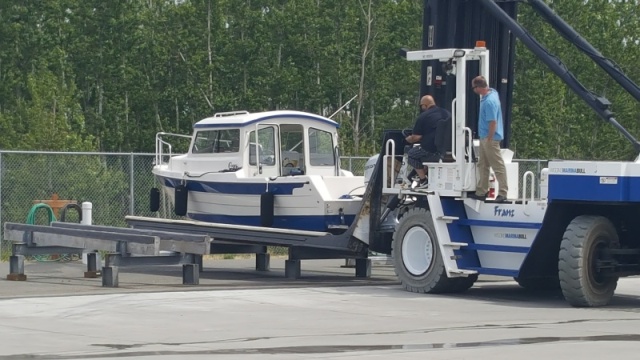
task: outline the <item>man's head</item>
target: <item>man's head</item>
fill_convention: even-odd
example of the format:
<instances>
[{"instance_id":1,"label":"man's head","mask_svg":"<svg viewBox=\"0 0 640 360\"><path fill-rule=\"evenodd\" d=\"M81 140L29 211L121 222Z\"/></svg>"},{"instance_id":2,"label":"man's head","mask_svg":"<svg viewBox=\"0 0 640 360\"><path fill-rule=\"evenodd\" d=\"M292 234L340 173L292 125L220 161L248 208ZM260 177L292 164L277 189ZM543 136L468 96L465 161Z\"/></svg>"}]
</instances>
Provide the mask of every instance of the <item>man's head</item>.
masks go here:
<instances>
[{"instance_id":1,"label":"man's head","mask_svg":"<svg viewBox=\"0 0 640 360\"><path fill-rule=\"evenodd\" d=\"M422 111L424 111L436 105L435 102L434 98L430 95L426 95L422 97L420 101L420 107Z\"/></svg>"},{"instance_id":2,"label":"man's head","mask_svg":"<svg viewBox=\"0 0 640 360\"><path fill-rule=\"evenodd\" d=\"M486 80L483 76L476 76L472 81L472 88L474 92L475 93L479 95L485 95L489 92L489 88L488 84Z\"/></svg>"}]
</instances>

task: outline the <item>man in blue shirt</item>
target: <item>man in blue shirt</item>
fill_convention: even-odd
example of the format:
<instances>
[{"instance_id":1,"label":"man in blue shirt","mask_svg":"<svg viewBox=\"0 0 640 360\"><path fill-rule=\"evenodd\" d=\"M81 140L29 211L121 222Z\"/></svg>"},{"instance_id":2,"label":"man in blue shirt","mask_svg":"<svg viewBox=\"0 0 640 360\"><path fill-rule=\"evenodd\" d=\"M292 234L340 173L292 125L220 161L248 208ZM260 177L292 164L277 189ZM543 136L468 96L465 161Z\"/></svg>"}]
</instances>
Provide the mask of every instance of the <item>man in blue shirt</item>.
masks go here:
<instances>
[{"instance_id":1,"label":"man in blue shirt","mask_svg":"<svg viewBox=\"0 0 640 360\"><path fill-rule=\"evenodd\" d=\"M480 139L478 167L478 179L475 193L469 194L469 197L481 200L485 200L489 190L489 183L490 167L494 172L499 185L499 193L494 202L505 202L508 190L506 168L500 152L500 142L503 138L503 123L501 107L499 96L496 90L489 87L485 78L480 75L472 80L472 84L473 92L481 96L479 113L478 134Z\"/></svg>"}]
</instances>

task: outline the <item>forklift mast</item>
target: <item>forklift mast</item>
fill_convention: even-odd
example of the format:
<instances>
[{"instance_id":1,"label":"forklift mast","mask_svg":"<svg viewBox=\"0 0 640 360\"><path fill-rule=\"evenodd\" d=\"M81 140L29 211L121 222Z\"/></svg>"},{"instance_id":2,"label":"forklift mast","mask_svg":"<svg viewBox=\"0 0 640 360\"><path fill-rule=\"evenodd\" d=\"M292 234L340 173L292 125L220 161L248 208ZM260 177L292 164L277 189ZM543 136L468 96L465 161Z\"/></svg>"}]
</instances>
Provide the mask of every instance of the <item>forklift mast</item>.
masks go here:
<instances>
[{"instance_id":1,"label":"forklift mast","mask_svg":"<svg viewBox=\"0 0 640 360\"><path fill-rule=\"evenodd\" d=\"M513 100L513 74L515 54L515 36L498 20L491 15L477 0L424 0L422 50L428 50L450 48L474 48L477 40L485 41L492 58L490 66L489 85L498 91L501 101L503 114L504 134L503 146L508 148L511 136L511 111ZM453 76L448 76L440 61L422 61L420 87L420 96L428 94L434 96L437 104L451 111L451 103L455 97L455 80ZM479 98L470 92L467 96L468 106L467 125L476 136L478 105ZM495 0L498 6L507 14L515 19L517 14L518 4L521 0ZM476 63L467 70L471 74L479 74Z\"/></svg>"},{"instance_id":2,"label":"forklift mast","mask_svg":"<svg viewBox=\"0 0 640 360\"><path fill-rule=\"evenodd\" d=\"M511 137L514 73L515 45L516 38L532 52L602 119L616 128L632 145L636 151L640 153L640 142L617 121L610 109L611 103L603 96L594 93L584 87L562 62L546 49L516 21L519 3L525 3L529 5L562 36L592 59L597 64L615 81L631 95L640 101L640 87L636 84L612 61L606 58L549 8L543 0L425 0L424 5L422 50L429 50L451 48L474 48L476 41L484 41L492 59L489 70L489 85L498 91L502 105L504 129L504 138L502 146L508 148ZM437 61L423 61L421 69L420 96L431 94L439 105L450 110L456 91L453 76L447 74L447 65L443 65ZM467 96L467 126L477 135L478 104L479 98L470 92ZM472 76L479 73L476 65L471 65L467 72Z\"/></svg>"}]
</instances>

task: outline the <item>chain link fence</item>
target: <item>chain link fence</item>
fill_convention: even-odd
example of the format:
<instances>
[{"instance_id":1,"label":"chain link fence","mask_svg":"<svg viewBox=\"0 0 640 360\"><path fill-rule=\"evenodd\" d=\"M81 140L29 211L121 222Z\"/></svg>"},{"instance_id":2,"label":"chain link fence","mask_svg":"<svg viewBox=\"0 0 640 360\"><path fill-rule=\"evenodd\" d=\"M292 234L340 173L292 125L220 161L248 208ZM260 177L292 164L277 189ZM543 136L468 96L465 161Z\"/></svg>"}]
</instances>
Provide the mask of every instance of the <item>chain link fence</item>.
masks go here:
<instances>
[{"instance_id":1,"label":"chain link fence","mask_svg":"<svg viewBox=\"0 0 640 360\"><path fill-rule=\"evenodd\" d=\"M529 198L530 190L533 185L534 192L534 198L538 198L540 195L540 178L541 170L548 167L548 160L527 160L521 159L519 160L512 160L518 163L519 177L519 197L523 196L522 190L523 191L524 181L523 176L529 171L533 173L533 183L532 185L531 180L527 179L527 194L524 195L525 198Z\"/></svg>"},{"instance_id":2,"label":"chain link fence","mask_svg":"<svg viewBox=\"0 0 640 360\"><path fill-rule=\"evenodd\" d=\"M80 204L85 201L93 202L93 223L98 225L117 226L126 226L124 219L125 215L152 216L166 218L178 218L173 212L172 207L164 197L159 211L153 214L149 209L149 192L152 187L159 186L151 172L155 154L35 152L0 151L0 223L11 222L24 223L29 221L36 224L48 224L50 219L45 211L32 211L35 203L50 200L55 193L60 200L69 200ZM342 157L341 161L342 167L357 176L364 176L364 167L369 157ZM525 171L532 171L537 181L541 169L546 166L546 162L535 160L520 160L520 182ZM0 260L6 260L11 252L9 244L2 238L0 250ZM64 215L67 222L78 222L78 212L66 211ZM58 221L62 214L58 212L55 216Z\"/></svg>"}]
</instances>

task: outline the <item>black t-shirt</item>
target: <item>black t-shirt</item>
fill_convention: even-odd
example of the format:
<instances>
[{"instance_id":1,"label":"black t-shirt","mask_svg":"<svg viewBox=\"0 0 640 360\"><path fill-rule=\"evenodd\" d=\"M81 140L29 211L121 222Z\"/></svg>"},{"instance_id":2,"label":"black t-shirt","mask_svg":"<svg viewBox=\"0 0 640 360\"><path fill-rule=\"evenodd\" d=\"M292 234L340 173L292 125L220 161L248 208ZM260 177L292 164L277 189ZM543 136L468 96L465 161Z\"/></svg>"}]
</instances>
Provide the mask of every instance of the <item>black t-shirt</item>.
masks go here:
<instances>
[{"instance_id":1,"label":"black t-shirt","mask_svg":"<svg viewBox=\"0 0 640 360\"><path fill-rule=\"evenodd\" d=\"M416 135L422 135L420 142L421 147L428 152L437 153L437 149L435 141L436 135L436 129L439 121L449 118L451 113L447 110L437 106L433 106L419 115L416 120L412 133Z\"/></svg>"}]
</instances>

